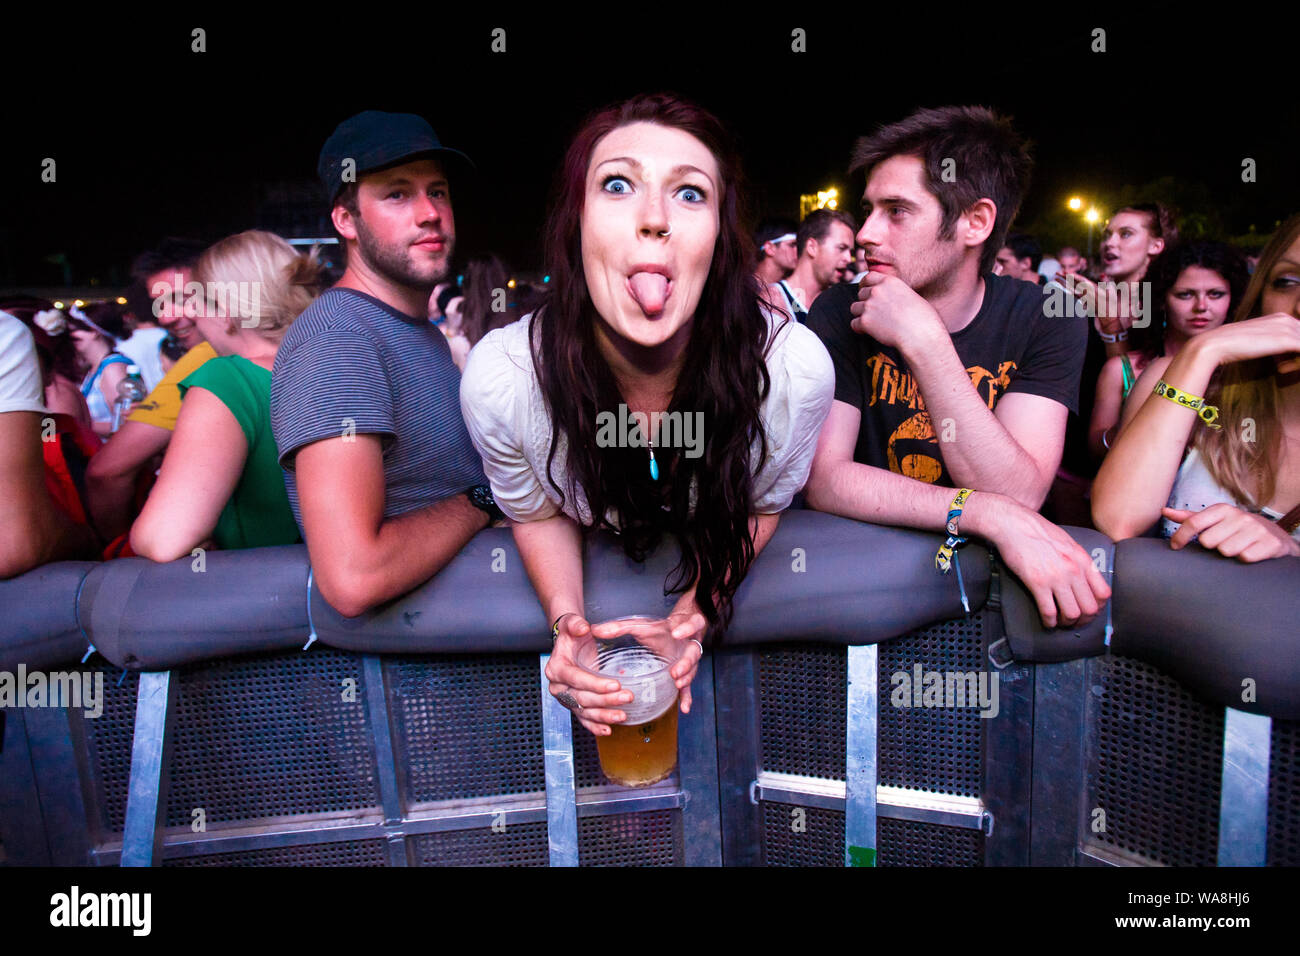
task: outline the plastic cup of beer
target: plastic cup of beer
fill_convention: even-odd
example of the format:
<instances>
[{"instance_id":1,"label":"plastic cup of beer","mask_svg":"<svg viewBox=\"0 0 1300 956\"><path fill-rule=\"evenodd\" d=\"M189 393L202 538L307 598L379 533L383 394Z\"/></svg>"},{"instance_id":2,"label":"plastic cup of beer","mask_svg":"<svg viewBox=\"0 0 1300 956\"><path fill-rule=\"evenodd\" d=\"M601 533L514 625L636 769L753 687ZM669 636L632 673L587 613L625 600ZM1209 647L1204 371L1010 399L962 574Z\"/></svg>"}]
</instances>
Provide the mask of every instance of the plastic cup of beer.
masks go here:
<instances>
[{"instance_id":1,"label":"plastic cup of beer","mask_svg":"<svg viewBox=\"0 0 1300 956\"><path fill-rule=\"evenodd\" d=\"M673 639L670 626L663 620L640 615L615 619L627 627L606 640L590 635L581 641L575 651L576 664L596 676L618 680L621 690L633 693L633 701L618 706L626 715L626 721L611 725L612 734L596 737L601 770L611 782L628 787L645 787L666 779L677 765L678 692L669 670L683 654L683 642Z\"/></svg>"}]
</instances>

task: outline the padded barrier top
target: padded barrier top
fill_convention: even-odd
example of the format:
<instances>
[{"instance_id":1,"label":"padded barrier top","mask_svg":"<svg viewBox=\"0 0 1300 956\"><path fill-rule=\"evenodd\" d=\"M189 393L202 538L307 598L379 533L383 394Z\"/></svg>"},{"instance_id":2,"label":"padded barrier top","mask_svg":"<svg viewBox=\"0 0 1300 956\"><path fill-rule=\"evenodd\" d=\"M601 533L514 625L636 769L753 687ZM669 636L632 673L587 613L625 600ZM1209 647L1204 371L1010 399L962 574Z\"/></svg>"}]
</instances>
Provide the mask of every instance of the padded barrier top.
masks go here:
<instances>
[{"instance_id":1,"label":"padded barrier top","mask_svg":"<svg viewBox=\"0 0 1300 956\"><path fill-rule=\"evenodd\" d=\"M81 619L98 651L116 665L135 670L161 670L196 661L244 653L300 647L305 642L308 563L305 544L237 551L207 553L201 566L188 556L162 565L143 558L118 559L99 565L87 578L81 601Z\"/></svg>"},{"instance_id":2,"label":"padded barrier top","mask_svg":"<svg viewBox=\"0 0 1300 956\"><path fill-rule=\"evenodd\" d=\"M875 643L963 613L955 573L940 575L933 566L937 535L866 524L797 508L784 513L776 530L737 593L734 618L723 642L729 645L799 640L851 644ZM331 646L369 652L441 652L550 651L549 620L544 618L508 529L492 529L479 533L441 573L397 602L352 620L341 616L313 588L312 615L319 640ZM626 557L613 534L590 535L584 560L584 586L588 617L593 622L633 614L664 616L676 601L662 592L678 556L675 545L664 544L639 565ZM984 605L990 581L990 554L973 544L961 549L961 569L973 611Z\"/></svg>"},{"instance_id":3,"label":"padded barrier top","mask_svg":"<svg viewBox=\"0 0 1300 956\"><path fill-rule=\"evenodd\" d=\"M216 657L302 647L308 636L306 548L301 546L209 553L201 572L188 557L162 566L143 559L122 559L102 564L63 561L0 584L0 670L76 662L87 648L78 620L97 649L114 664L136 670L159 670ZM1300 719L1300 557L1247 566L1194 547L1174 553L1163 540L1133 539L1116 546L1094 531L1066 529L1113 571L1113 651L1152 663L1211 701L1286 719ZM737 594L735 618L723 642L728 646L790 641L860 644L882 641L962 614L955 573L940 576L932 565L938 535L871 525L810 511L789 510ZM478 534L438 576L399 600L353 620L340 616L312 589L311 616L320 643L348 650L381 653L548 651L548 626L507 529L491 529ZM661 592L677 551L667 544L639 565L625 557L613 536L591 535L585 559L587 611L592 621L633 613L663 614L673 602ZM1001 575L1002 610L1009 645L1019 660L1056 661L1104 653L1105 610L1081 630L1044 630L1028 592L1005 571ZM960 551L963 575L973 611L984 605L990 584L990 554L974 542ZM1242 700L1245 679L1254 680L1256 701Z\"/></svg>"},{"instance_id":4,"label":"padded barrier top","mask_svg":"<svg viewBox=\"0 0 1300 956\"><path fill-rule=\"evenodd\" d=\"M1300 558L1286 557L1248 565L1193 546L1175 553L1164 540L1135 538L1116 545L1113 652L1150 662L1200 695L1235 708L1287 720L1300 719ZM1253 681L1254 701L1247 692L1245 681Z\"/></svg>"},{"instance_id":5,"label":"padded barrier top","mask_svg":"<svg viewBox=\"0 0 1300 956\"><path fill-rule=\"evenodd\" d=\"M91 571L102 566L93 562L69 561L47 564L18 577L0 582L0 670L13 672L20 662L31 668L79 660L88 648L77 619L77 597L83 581Z\"/></svg>"},{"instance_id":6,"label":"padded barrier top","mask_svg":"<svg viewBox=\"0 0 1300 956\"><path fill-rule=\"evenodd\" d=\"M962 613L955 572L942 576L932 568L937 535L864 524L813 511L789 510L740 589L727 645L810 640L854 645L885 640ZM89 566L80 600L80 619L97 650L116 665L135 670L159 670L216 657L303 647L308 635L306 548L298 546L207 553L201 572L189 557L162 565L135 557ZM477 535L439 575L399 600L354 619L342 617L312 588L310 620L322 645L373 653L471 653L550 650L549 628L508 529L488 529ZM678 554L668 542L639 565L625 557L614 535L590 535L584 560L587 612L593 621L631 614L665 614L676 600L663 594L664 583ZM43 622L19 622L17 633L0 620L0 646L19 648L11 655L31 666L75 660L86 650L73 609L76 582L60 582L61 591L42 583L53 565L2 585L27 602L65 610L46 637L69 629L76 639L38 646ZM989 552L973 543L960 551L963 577L973 611L984 605L991 577ZM33 587L49 595L32 601Z\"/></svg>"}]
</instances>

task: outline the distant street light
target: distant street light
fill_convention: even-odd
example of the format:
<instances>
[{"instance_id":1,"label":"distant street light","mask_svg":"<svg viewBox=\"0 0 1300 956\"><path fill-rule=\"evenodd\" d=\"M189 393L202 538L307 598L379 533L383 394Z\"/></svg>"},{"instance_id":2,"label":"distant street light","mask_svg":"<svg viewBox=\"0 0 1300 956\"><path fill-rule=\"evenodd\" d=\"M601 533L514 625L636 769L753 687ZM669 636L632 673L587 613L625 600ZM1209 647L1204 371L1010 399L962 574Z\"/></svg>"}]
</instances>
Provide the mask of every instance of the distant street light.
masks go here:
<instances>
[{"instance_id":1,"label":"distant street light","mask_svg":"<svg viewBox=\"0 0 1300 956\"><path fill-rule=\"evenodd\" d=\"M1067 203L1067 207L1072 211L1078 212L1082 208L1084 201L1079 197L1071 197Z\"/></svg>"},{"instance_id":2,"label":"distant street light","mask_svg":"<svg viewBox=\"0 0 1300 956\"><path fill-rule=\"evenodd\" d=\"M820 190L813 194L801 194L800 199L800 219L806 218L808 214L818 209L827 208L834 210L838 205L838 189L832 187L825 190Z\"/></svg>"},{"instance_id":3,"label":"distant street light","mask_svg":"<svg viewBox=\"0 0 1300 956\"><path fill-rule=\"evenodd\" d=\"M1095 224L1100 218L1100 214L1095 207L1090 207L1084 215L1089 227L1088 238L1088 248L1087 256L1090 261L1093 254L1093 228Z\"/></svg>"}]
</instances>

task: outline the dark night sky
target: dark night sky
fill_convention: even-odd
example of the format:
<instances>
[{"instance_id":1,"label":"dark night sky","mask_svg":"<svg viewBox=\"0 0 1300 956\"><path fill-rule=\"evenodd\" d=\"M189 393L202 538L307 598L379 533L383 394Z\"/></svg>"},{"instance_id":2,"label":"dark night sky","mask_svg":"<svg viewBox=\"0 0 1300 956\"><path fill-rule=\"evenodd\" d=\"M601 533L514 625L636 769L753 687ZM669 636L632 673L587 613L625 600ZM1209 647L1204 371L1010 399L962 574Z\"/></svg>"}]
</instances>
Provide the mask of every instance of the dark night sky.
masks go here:
<instances>
[{"instance_id":1,"label":"dark night sky","mask_svg":"<svg viewBox=\"0 0 1300 956\"><path fill-rule=\"evenodd\" d=\"M180 12L133 22L62 18L11 30L2 168L10 188L0 213L0 285L51 285L62 275L45 257L65 252L77 283L120 275L136 250L164 234L212 239L253 226L263 182L312 181L318 148L340 118L365 108L422 112L446 142L471 154L481 173L475 193L456 197L461 253L493 248L523 269L540 266L537 241L553 173L570 134L588 110L632 93L668 88L698 100L725 119L740 141L757 211L796 213L798 193L849 181L843 173L854 137L923 105L983 103L1009 113L1035 144L1037 169L1021 220L1032 219L1073 192L1110 191L1169 175L1204 183L1235 233L1255 224L1263 231L1300 206L1297 171L1294 22L1267 24L1254 12L1229 25L1180 13L1048 19L1017 27L950 19L914 3L898 14L791 14L787 21L738 25L673 6L615 5L596 12L445 20L434 13L368 11L366 22L302 23ZM808 53L790 52L790 29L807 29ZM207 29L207 53L190 52L190 29ZM507 29L507 53L490 53L490 30ZM41 160L57 158L57 183L40 182ZM1242 158L1257 159L1258 182L1241 183ZM1091 53L1092 28L1106 29L1107 52Z\"/></svg>"}]
</instances>

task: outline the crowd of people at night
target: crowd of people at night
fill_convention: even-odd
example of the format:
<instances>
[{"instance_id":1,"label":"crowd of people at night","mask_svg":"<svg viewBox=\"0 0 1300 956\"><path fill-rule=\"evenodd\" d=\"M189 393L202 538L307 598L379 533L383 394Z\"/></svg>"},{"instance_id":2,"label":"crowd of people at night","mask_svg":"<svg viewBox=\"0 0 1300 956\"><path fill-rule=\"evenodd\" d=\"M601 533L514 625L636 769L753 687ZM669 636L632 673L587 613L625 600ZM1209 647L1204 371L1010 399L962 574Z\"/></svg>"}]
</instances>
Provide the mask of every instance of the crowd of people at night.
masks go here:
<instances>
[{"instance_id":1,"label":"crowd of people at night","mask_svg":"<svg viewBox=\"0 0 1300 956\"><path fill-rule=\"evenodd\" d=\"M584 613L583 534L612 531L635 562L666 541L681 551L664 593L678 596L668 619L674 637L692 645L673 669L684 712L704 645L730 622L737 589L790 506L940 534L934 573L948 573L969 537L987 543L1033 596L1045 627L1081 625L1096 616L1111 594L1105 575L1063 526L1092 526L1115 540L1150 534L1249 563L1300 555L1300 214L1281 222L1261 249L1180 235L1176 212L1150 201L1112 211L1095 254L1044 245L1015 225L1034 163L1012 121L983 107L924 108L858 139L847 166L866 180L858 213L820 208L800 220L756 217L727 125L699 106L672 95L641 95L590 115L558 161L555 196L542 231L545 283L529 284L494 254L473 256L454 270L457 223L475 214L456 200L473 166L420 116L365 111L342 122L321 149L318 167L344 263L340 277L277 234L252 229L208 244L170 238L136 256L122 296L80 306L22 295L0 298L0 578L64 559L187 559L198 550L306 544L316 589L343 616L359 616L429 581L488 525L509 527L554 637L549 687L594 734L607 734L630 696L575 665L574 643L594 629ZM682 440L684 419L702 421L700 442ZM604 425L611 414L636 426L619 434Z\"/></svg>"}]
</instances>

